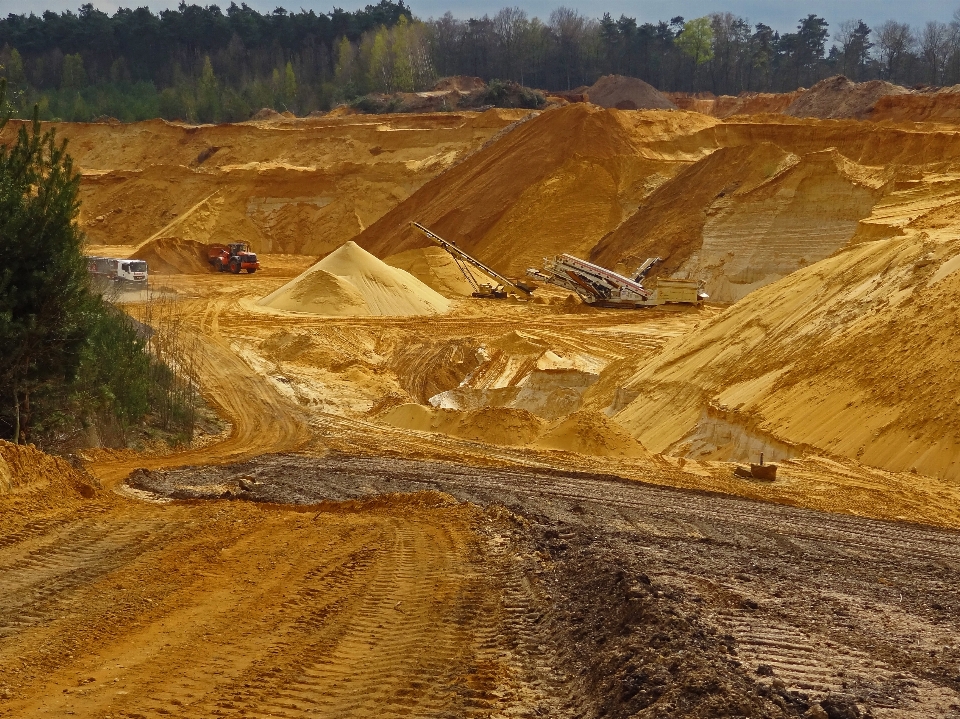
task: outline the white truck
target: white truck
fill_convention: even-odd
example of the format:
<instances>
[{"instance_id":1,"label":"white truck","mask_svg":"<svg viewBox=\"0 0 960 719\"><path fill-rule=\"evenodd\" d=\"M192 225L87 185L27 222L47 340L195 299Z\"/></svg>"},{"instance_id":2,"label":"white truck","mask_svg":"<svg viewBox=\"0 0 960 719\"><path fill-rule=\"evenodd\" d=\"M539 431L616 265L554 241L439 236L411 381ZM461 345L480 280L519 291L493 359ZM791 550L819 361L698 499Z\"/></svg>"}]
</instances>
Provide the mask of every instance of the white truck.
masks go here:
<instances>
[{"instance_id":1,"label":"white truck","mask_svg":"<svg viewBox=\"0 0 960 719\"><path fill-rule=\"evenodd\" d=\"M96 278L122 283L145 286L148 282L148 266L146 261L133 259L123 259L104 257L87 257L89 273Z\"/></svg>"}]
</instances>

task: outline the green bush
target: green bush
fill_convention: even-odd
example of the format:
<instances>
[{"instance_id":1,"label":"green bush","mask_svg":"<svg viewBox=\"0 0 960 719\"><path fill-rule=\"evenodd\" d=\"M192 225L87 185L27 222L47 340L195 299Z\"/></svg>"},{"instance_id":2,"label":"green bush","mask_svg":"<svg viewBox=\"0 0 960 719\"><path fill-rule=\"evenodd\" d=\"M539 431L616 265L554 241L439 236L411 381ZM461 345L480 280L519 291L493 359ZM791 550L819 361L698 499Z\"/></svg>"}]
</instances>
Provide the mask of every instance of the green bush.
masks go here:
<instances>
[{"instance_id":1,"label":"green bush","mask_svg":"<svg viewBox=\"0 0 960 719\"><path fill-rule=\"evenodd\" d=\"M193 382L175 374L147 344L153 330L129 317L92 290L82 251L83 238L77 225L79 181L64 142L57 144L54 129L42 133L36 108L33 123L23 123L10 145L0 145L0 255L5 259L0 266L0 436L16 441L33 441L47 446L71 444L78 434L95 426L101 439L114 446L126 444L134 427L141 425L152 411L157 414L159 427L189 439L192 435L195 395ZM0 107L4 106L5 81L0 80Z\"/></svg>"}]
</instances>

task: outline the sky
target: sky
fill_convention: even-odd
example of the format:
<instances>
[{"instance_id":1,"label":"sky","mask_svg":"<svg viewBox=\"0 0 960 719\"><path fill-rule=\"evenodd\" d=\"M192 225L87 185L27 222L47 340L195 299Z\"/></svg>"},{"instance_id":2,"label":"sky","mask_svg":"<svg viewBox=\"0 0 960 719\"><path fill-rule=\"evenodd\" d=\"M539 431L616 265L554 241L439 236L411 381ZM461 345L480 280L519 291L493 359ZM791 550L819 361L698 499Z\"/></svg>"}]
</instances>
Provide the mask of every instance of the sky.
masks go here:
<instances>
[{"instance_id":1,"label":"sky","mask_svg":"<svg viewBox=\"0 0 960 719\"><path fill-rule=\"evenodd\" d=\"M715 11L729 11L746 18L753 24L763 22L782 32L795 31L798 20L811 12L825 17L834 29L844 20L861 19L873 27L888 19L892 19L918 26L930 20L949 21L960 4L960 0L909 0L778 0L595 0L591 2L584 0L468 0L461 2L446 0L407 0L415 15L421 18L438 17L448 10L460 18L492 14L505 5L518 5L529 14L546 20L551 10L560 5L575 8L588 17L598 17L607 11L615 18L625 14L642 22L653 22L679 15L688 19L702 16ZM280 4L291 12L303 8L327 13L335 5L351 11L376 0L339 0L335 2L311 0L246 0L248 5L262 12L271 11ZM32 12L76 10L84 0L0 0L0 16ZM126 0L93 0L94 7L112 14L119 5L127 7L146 4L154 11L178 5L180 0ZM210 4L216 0L191 0L200 4ZM230 0L220 0L217 4L226 7Z\"/></svg>"}]
</instances>

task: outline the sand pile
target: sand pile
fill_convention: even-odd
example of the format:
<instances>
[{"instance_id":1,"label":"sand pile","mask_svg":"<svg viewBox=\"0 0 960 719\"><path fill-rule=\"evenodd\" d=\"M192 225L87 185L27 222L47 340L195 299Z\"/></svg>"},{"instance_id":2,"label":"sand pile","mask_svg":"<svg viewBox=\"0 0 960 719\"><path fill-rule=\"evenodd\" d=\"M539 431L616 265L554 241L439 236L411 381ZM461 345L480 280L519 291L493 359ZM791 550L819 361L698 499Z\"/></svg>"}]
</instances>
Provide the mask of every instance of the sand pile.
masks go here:
<instances>
[{"instance_id":1,"label":"sand pile","mask_svg":"<svg viewBox=\"0 0 960 719\"><path fill-rule=\"evenodd\" d=\"M267 108L265 107L253 114L250 119L252 121L267 121L283 119L283 115L279 112L271 108Z\"/></svg>"},{"instance_id":2,"label":"sand pile","mask_svg":"<svg viewBox=\"0 0 960 719\"><path fill-rule=\"evenodd\" d=\"M843 76L835 76L821 81L803 93L782 112L793 117L808 117L822 119L864 118L869 116L873 107L881 97L908 94L911 90L883 81L877 80L855 84Z\"/></svg>"},{"instance_id":3,"label":"sand pile","mask_svg":"<svg viewBox=\"0 0 960 719\"><path fill-rule=\"evenodd\" d=\"M600 413L587 410L581 410L562 419L549 426L534 444L539 448L554 449L594 456L613 457L641 457L650 458L651 454L635 439L614 421Z\"/></svg>"},{"instance_id":4,"label":"sand pile","mask_svg":"<svg viewBox=\"0 0 960 719\"><path fill-rule=\"evenodd\" d=\"M376 417L379 422L409 430L447 434L469 440L511 446L526 446L538 438L544 426L541 420L525 410L501 407L485 407L467 411L433 408L417 404L407 403L388 409Z\"/></svg>"},{"instance_id":5,"label":"sand pile","mask_svg":"<svg viewBox=\"0 0 960 719\"><path fill-rule=\"evenodd\" d=\"M472 295L473 289L449 253L439 247L432 246L410 250L388 257L384 261L389 265L409 273L428 286L445 296L453 298ZM481 273L474 271L480 282L490 281Z\"/></svg>"},{"instance_id":6,"label":"sand pile","mask_svg":"<svg viewBox=\"0 0 960 719\"><path fill-rule=\"evenodd\" d=\"M212 272L213 268L207 260L209 246L201 242L175 237L162 237L148 241L135 250L130 259L146 260L151 275L174 274L200 274Z\"/></svg>"},{"instance_id":7,"label":"sand pile","mask_svg":"<svg viewBox=\"0 0 960 719\"><path fill-rule=\"evenodd\" d=\"M602 77L585 91L590 102L601 107L625 110L652 109L677 109L676 105L652 86L638 78L616 75L607 75Z\"/></svg>"},{"instance_id":8,"label":"sand pile","mask_svg":"<svg viewBox=\"0 0 960 719\"><path fill-rule=\"evenodd\" d=\"M449 308L449 301L407 272L388 265L350 241L300 275L258 302L262 306L283 310L334 316L376 315L389 316L428 315L446 312Z\"/></svg>"},{"instance_id":9,"label":"sand pile","mask_svg":"<svg viewBox=\"0 0 960 719\"><path fill-rule=\"evenodd\" d=\"M737 115L745 115L781 113L805 91L795 91L788 93L767 93L743 92L736 96L723 95L715 96L711 93L665 93L666 97L677 105L680 109L698 112L722 119Z\"/></svg>"},{"instance_id":10,"label":"sand pile","mask_svg":"<svg viewBox=\"0 0 960 719\"><path fill-rule=\"evenodd\" d=\"M713 119L691 113L622 113L580 103L552 110L518 125L515 129L430 182L358 236L357 243L382 258L429 244L409 227L411 220L420 222L501 272L520 277L545 256L565 252L583 255L607 232L615 228L636 205L649 181L660 182L681 167L680 158L672 159L664 148L672 139L681 142L697 131L717 123ZM683 165L697 149L687 148ZM656 149L645 150L645 143L656 144Z\"/></svg>"},{"instance_id":11,"label":"sand pile","mask_svg":"<svg viewBox=\"0 0 960 719\"><path fill-rule=\"evenodd\" d=\"M526 445L536 440L543 428L543 423L538 417L523 409L500 407L485 407L463 413L456 427L456 435L462 438L504 445Z\"/></svg>"},{"instance_id":12,"label":"sand pile","mask_svg":"<svg viewBox=\"0 0 960 719\"><path fill-rule=\"evenodd\" d=\"M855 164L834 150L798 155L769 142L757 142L741 146L721 148L658 187L625 222L598 243L590 257L599 264L630 271L647 257L660 256L664 261L653 274L698 278L706 281L706 291L714 301L735 302L751 291L825 257L849 243L857 232L859 221L869 216L888 179L883 172Z\"/></svg>"},{"instance_id":13,"label":"sand pile","mask_svg":"<svg viewBox=\"0 0 960 719\"><path fill-rule=\"evenodd\" d=\"M95 480L74 468L61 458L48 455L32 446L18 446L0 439L0 529L9 530L24 523L35 521L46 510L66 509L96 495L98 488Z\"/></svg>"},{"instance_id":14,"label":"sand pile","mask_svg":"<svg viewBox=\"0 0 960 719\"><path fill-rule=\"evenodd\" d=\"M521 356L534 355L538 357L542 355L548 350L548 346L536 338L517 330L513 330L497 338L490 343L490 347L510 355Z\"/></svg>"},{"instance_id":15,"label":"sand pile","mask_svg":"<svg viewBox=\"0 0 960 719\"><path fill-rule=\"evenodd\" d=\"M477 90L481 90L486 87L486 83L480 78L460 75L441 78L432 89L434 91L451 91L469 92Z\"/></svg>"}]
</instances>

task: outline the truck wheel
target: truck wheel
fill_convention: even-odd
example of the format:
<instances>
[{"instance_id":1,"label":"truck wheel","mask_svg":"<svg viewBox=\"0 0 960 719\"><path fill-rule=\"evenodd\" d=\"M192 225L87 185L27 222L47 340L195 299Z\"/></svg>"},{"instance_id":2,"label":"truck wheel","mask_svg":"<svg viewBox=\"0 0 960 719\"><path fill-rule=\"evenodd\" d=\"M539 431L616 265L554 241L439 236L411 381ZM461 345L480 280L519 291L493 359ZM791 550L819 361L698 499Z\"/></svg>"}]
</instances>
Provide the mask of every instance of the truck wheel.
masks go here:
<instances>
[{"instance_id":1,"label":"truck wheel","mask_svg":"<svg viewBox=\"0 0 960 719\"><path fill-rule=\"evenodd\" d=\"M239 274L241 269L240 263L238 262L231 262L230 267L231 272L234 274Z\"/></svg>"},{"instance_id":2,"label":"truck wheel","mask_svg":"<svg viewBox=\"0 0 960 719\"><path fill-rule=\"evenodd\" d=\"M248 268L247 271L250 274L254 274L252 273L256 272L256 268Z\"/></svg>"},{"instance_id":3,"label":"truck wheel","mask_svg":"<svg viewBox=\"0 0 960 719\"><path fill-rule=\"evenodd\" d=\"M223 264L221 260L218 259L215 264L215 269L216 267L217 272L224 272L225 269Z\"/></svg>"}]
</instances>

